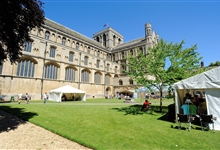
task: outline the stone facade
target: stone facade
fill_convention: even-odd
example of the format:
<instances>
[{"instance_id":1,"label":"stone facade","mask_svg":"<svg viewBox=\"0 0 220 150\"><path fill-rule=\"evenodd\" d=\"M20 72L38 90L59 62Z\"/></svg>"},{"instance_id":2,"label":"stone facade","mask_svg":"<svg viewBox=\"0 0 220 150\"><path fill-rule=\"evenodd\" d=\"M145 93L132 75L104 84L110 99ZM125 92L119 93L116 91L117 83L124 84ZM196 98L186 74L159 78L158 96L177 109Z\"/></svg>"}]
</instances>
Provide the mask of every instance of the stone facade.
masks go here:
<instances>
[{"instance_id":1,"label":"stone facade","mask_svg":"<svg viewBox=\"0 0 220 150\"><path fill-rule=\"evenodd\" d=\"M10 99L12 95L17 97L18 93L23 93L21 94L29 93L33 99L41 99L42 94L51 90L68 84L69 85L87 92L87 97L103 97L106 95L116 95L116 93L126 89L129 90L136 88L136 83L122 72L129 69L121 64L124 62L127 63L125 59L129 53L136 55L138 49L142 50L146 55L148 47L157 44L159 37L154 31L151 31L151 24L147 23L145 26L145 37L134 40L124 43L122 35L110 27L94 34L92 39L59 24L51 20L46 19L44 27L41 29L33 29L30 33L32 41L27 42L24 47L23 54L20 60L17 64L12 64L8 61L4 62L2 66L0 66L0 94L4 94L7 95L6 99Z\"/></svg>"}]
</instances>

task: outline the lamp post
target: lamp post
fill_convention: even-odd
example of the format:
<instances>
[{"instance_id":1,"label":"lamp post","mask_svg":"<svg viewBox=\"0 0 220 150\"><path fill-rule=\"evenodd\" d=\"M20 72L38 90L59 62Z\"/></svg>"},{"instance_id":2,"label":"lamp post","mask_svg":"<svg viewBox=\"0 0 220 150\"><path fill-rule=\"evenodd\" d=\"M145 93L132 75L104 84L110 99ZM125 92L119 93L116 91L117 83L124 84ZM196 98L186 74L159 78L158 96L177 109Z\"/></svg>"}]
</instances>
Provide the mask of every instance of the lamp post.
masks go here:
<instances>
[{"instance_id":1,"label":"lamp post","mask_svg":"<svg viewBox=\"0 0 220 150\"><path fill-rule=\"evenodd\" d=\"M45 66L46 52L47 47L47 43L46 41L44 54L43 61L43 68L41 82L41 99L43 99L43 91L44 77Z\"/></svg>"}]
</instances>

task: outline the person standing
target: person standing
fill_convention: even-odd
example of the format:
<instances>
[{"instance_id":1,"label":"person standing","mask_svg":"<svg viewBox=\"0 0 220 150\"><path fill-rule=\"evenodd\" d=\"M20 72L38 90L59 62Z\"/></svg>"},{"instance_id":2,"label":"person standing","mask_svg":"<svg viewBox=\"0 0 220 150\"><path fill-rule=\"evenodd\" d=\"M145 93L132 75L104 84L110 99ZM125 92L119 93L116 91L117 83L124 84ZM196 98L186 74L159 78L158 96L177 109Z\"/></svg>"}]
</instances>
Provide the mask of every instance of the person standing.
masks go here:
<instances>
[{"instance_id":1,"label":"person standing","mask_svg":"<svg viewBox=\"0 0 220 150\"><path fill-rule=\"evenodd\" d=\"M22 94L20 92L18 95L18 104L20 104L22 99Z\"/></svg>"},{"instance_id":2,"label":"person standing","mask_svg":"<svg viewBox=\"0 0 220 150\"><path fill-rule=\"evenodd\" d=\"M200 96L196 95L195 94L193 102L195 106L196 104L196 107L198 107L200 102L199 97Z\"/></svg>"},{"instance_id":3,"label":"person standing","mask_svg":"<svg viewBox=\"0 0 220 150\"><path fill-rule=\"evenodd\" d=\"M27 105L29 102L29 96L27 92L25 96L26 100Z\"/></svg>"},{"instance_id":4,"label":"person standing","mask_svg":"<svg viewBox=\"0 0 220 150\"><path fill-rule=\"evenodd\" d=\"M45 94L43 96L44 100L44 104L45 104L47 99L48 99L47 92L45 92Z\"/></svg>"},{"instance_id":5,"label":"person standing","mask_svg":"<svg viewBox=\"0 0 220 150\"><path fill-rule=\"evenodd\" d=\"M185 97L183 99L183 104L185 104L187 99L190 100L192 99L191 95L188 93L186 93Z\"/></svg>"}]
</instances>

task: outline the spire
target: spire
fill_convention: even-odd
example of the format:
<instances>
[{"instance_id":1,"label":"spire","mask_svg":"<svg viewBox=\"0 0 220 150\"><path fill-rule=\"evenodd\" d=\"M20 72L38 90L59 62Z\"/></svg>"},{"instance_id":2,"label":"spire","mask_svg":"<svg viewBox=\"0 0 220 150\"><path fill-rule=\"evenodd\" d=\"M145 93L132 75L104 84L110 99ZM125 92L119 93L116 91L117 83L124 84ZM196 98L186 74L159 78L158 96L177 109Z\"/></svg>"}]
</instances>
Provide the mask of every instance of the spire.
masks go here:
<instances>
[{"instance_id":1,"label":"spire","mask_svg":"<svg viewBox=\"0 0 220 150\"><path fill-rule=\"evenodd\" d=\"M147 37L151 36L151 24L150 23L146 23L145 26L145 37Z\"/></svg>"}]
</instances>

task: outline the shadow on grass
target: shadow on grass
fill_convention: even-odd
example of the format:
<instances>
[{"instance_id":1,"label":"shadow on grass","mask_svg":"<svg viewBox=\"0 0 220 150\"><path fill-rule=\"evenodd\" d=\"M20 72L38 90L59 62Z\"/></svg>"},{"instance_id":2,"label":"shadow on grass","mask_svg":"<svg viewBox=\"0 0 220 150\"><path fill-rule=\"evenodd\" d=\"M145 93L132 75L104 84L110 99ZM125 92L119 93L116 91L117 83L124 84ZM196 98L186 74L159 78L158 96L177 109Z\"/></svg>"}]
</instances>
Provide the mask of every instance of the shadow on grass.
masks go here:
<instances>
[{"instance_id":1,"label":"shadow on grass","mask_svg":"<svg viewBox=\"0 0 220 150\"><path fill-rule=\"evenodd\" d=\"M175 125L171 125L171 128L178 130L185 130L189 131L193 130L197 130L202 131L202 128L200 126L196 126L192 124L191 127L191 128L192 129L188 130L188 128L184 126ZM211 130L207 130L205 131L209 131Z\"/></svg>"},{"instance_id":2,"label":"shadow on grass","mask_svg":"<svg viewBox=\"0 0 220 150\"><path fill-rule=\"evenodd\" d=\"M150 108L149 110L145 110L141 111L142 105L134 104L136 105L131 105L127 107L113 108L111 109L116 110L120 112L125 112L125 115L130 115L128 114L133 115L139 115L148 114L152 114L152 116L154 111Z\"/></svg>"},{"instance_id":3,"label":"shadow on grass","mask_svg":"<svg viewBox=\"0 0 220 150\"><path fill-rule=\"evenodd\" d=\"M162 114L162 116L157 119L160 120L169 122L173 122L174 124L175 120L175 112L172 112L168 111L168 107L166 106L162 106L162 112L160 112L160 106L154 106L154 105L150 107L150 109L146 111L147 110L141 111L142 105L141 105L135 104L137 105L131 105L127 107L113 108L111 109L116 110L120 112L125 112L125 115L129 115L127 114L134 115L138 115L149 114L153 115L158 114Z\"/></svg>"},{"instance_id":4,"label":"shadow on grass","mask_svg":"<svg viewBox=\"0 0 220 150\"><path fill-rule=\"evenodd\" d=\"M163 113L162 111L162 115L163 114L160 118L157 119L160 120L170 122L175 123L175 106L176 105L172 104L168 106L162 106Z\"/></svg>"},{"instance_id":5,"label":"shadow on grass","mask_svg":"<svg viewBox=\"0 0 220 150\"><path fill-rule=\"evenodd\" d=\"M37 113L27 112L25 112L23 108L12 108L8 106L0 106L0 133L2 132L16 129L18 126L19 125L25 123L31 118L34 116L38 115Z\"/></svg>"},{"instance_id":6,"label":"shadow on grass","mask_svg":"<svg viewBox=\"0 0 220 150\"><path fill-rule=\"evenodd\" d=\"M0 101L0 105L2 103L11 103L11 101Z\"/></svg>"}]
</instances>

